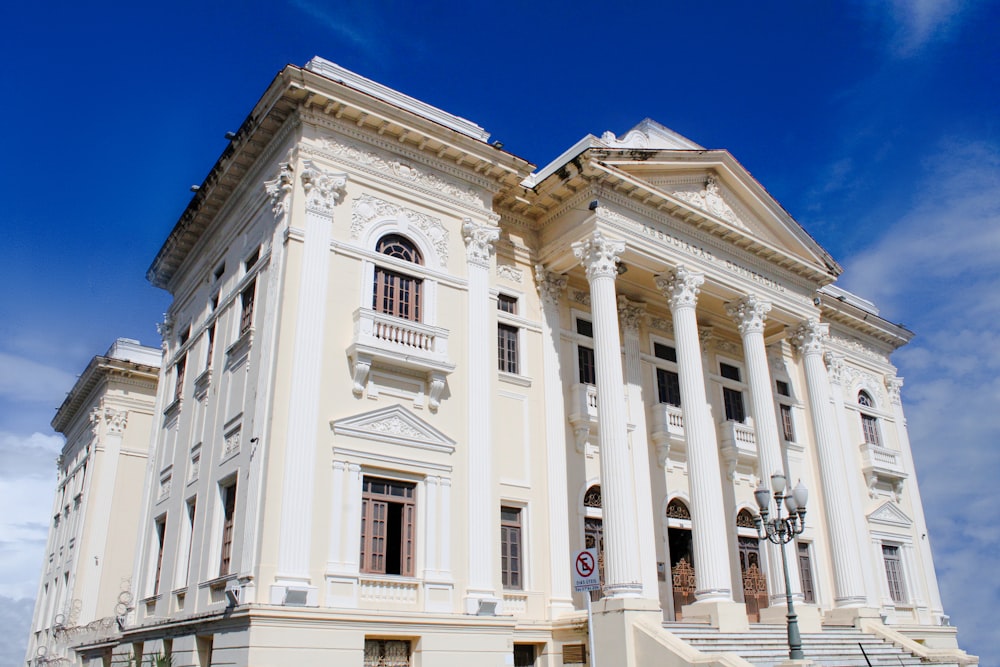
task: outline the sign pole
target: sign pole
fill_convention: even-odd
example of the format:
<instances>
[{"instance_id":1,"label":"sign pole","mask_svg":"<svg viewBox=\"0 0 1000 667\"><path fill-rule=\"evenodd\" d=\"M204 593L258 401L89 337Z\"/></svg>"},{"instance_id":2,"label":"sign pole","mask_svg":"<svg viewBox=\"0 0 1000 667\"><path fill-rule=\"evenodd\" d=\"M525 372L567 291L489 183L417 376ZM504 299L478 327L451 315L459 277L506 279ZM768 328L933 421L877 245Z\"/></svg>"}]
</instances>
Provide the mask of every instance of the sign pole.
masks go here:
<instances>
[{"instance_id":1,"label":"sign pole","mask_svg":"<svg viewBox=\"0 0 1000 667\"><path fill-rule=\"evenodd\" d=\"M586 591L585 595L587 603L588 630L589 658L589 663L590 667L596 667L595 643L591 599L590 591Z\"/></svg>"},{"instance_id":2,"label":"sign pole","mask_svg":"<svg viewBox=\"0 0 1000 667\"><path fill-rule=\"evenodd\" d=\"M595 548L581 550L575 553L573 558L574 592L582 592L586 594L589 660L590 667L596 667L594 629L590 591L601 589L598 560L600 556Z\"/></svg>"}]
</instances>

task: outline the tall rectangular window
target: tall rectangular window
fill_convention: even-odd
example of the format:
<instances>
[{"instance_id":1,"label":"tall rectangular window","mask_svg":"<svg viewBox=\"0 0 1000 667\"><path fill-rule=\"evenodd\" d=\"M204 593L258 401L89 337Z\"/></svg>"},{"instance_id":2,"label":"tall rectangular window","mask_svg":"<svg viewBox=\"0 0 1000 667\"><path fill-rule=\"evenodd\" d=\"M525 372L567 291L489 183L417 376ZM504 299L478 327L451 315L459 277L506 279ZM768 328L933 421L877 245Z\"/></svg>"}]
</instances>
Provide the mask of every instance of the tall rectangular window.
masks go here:
<instances>
[{"instance_id":1,"label":"tall rectangular window","mask_svg":"<svg viewBox=\"0 0 1000 667\"><path fill-rule=\"evenodd\" d=\"M361 571L366 573L410 576L414 575L415 532L415 484L372 477L365 477L363 481L362 506Z\"/></svg>"},{"instance_id":2,"label":"tall rectangular window","mask_svg":"<svg viewBox=\"0 0 1000 667\"><path fill-rule=\"evenodd\" d=\"M577 344L578 355L579 377L579 382L583 384L596 384L596 375L595 354L592 345ZM593 339L593 326L591 322L577 318L576 323L576 331L578 335Z\"/></svg>"},{"instance_id":3,"label":"tall rectangular window","mask_svg":"<svg viewBox=\"0 0 1000 667\"><path fill-rule=\"evenodd\" d=\"M679 407L681 403L681 399L678 374L675 370L660 368L656 368L656 374L658 397L659 402ZM673 363L677 362L676 351L674 347L654 342L654 355L659 359Z\"/></svg>"},{"instance_id":4,"label":"tall rectangular window","mask_svg":"<svg viewBox=\"0 0 1000 667\"><path fill-rule=\"evenodd\" d=\"M878 421L876 417L862 413L861 418L865 443L877 446L881 446L878 427Z\"/></svg>"},{"instance_id":5,"label":"tall rectangular window","mask_svg":"<svg viewBox=\"0 0 1000 667\"><path fill-rule=\"evenodd\" d=\"M729 387L723 386L723 393L724 407L727 421L745 422L746 416L742 391ZM741 382L740 368L720 361L720 374L723 378L737 382Z\"/></svg>"},{"instance_id":6,"label":"tall rectangular window","mask_svg":"<svg viewBox=\"0 0 1000 667\"><path fill-rule=\"evenodd\" d=\"M815 603L815 598L813 577L812 570L809 543L797 542L797 548L798 566L801 586L804 602L809 603Z\"/></svg>"},{"instance_id":7,"label":"tall rectangular window","mask_svg":"<svg viewBox=\"0 0 1000 667\"><path fill-rule=\"evenodd\" d=\"M883 545L882 550L885 569L890 597L894 602L901 603L906 602L903 573L900 550L899 546L891 545Z\"/></svg>"},{"instance_id":8,"label":"tall rectangular window","mask_svg":"<svg viewBox=\"0 0 1000 667\"><path fill-rule=\"evenodd\" d=\"M223 516L219 576L230 575L231 569L232 547L233 543L236 495L236 484L235 479L221 488L221 497L223 505Z\"/></svg>"},{"instance_id":9,"label":"tall rectangular window","mask_svg":"<svg viewBox=\"0 0 1000 667\"><path fill-rule=\"evenodd\" d=\"M521 509L512 507L501 507L501 560L502 584L504 588L520 590L523 586L522 575L522 548Z\"/></svg>"},{"instance_id":10,"label":"tall rectangular window","mask_svg":"<svg viewBox=\"0 0 1000 667\"><path fill-rule=\"evenodd\" d=\"M780 404L779 409L780 409L781 423L784 440L788 442L795 442L794 432L792 418L792 411L791 406L784 404Z\"/></svg>"},{"instance_id":11,"label":"tall rectangular window","mask_svg":"<svg viewBox=\"0 0 1000 667\"><path fill-rule=\"evenodd\" d=\"M504 323L498 323L498 367L500 371L517 374L518 372L518 328Z\"/></svg>"},{"instance_id":12,"label":"tall rectangular window","mask_svg":"<svg viewBox=\"0 0 1000 667\"><path fill-rule=\"evenodd\" d=\"M216 323L213 322L210 327L206 331L206 358L205 369L207 370L211 368L214 354L216 327Z\"/></svg>"},{"instance_id":13,"label":"tall rectangular window","mask_svg":"<svg viewBox=\"0 0 1000 667\"><path fill-rule=\"evenodd\" d=\"M176 586L180 587L184 585L189 581L190 575L190 568L193 540L193 535L196 512L196 498L190 498L186 504L186 520L183 524L182 535L181 555L184 559L178 565L175 575Z\"/></svg>"},{"instance_id":14,"label":"tall rectangular window","mask_svg":"<svg viewBox=\"0 0 1000 667\"><path fill-rule=\"evenodd\" d=\"M241 336L248 332L251 328L253 324L253 318L255 303L256 282L252 281L241 293L241 308L240 331Z\"/></svg>"},{"instance_id":15,"label":"tall rectangular window","mask_svg":"<svg viewBox=\"0 0 1000 667\"><path fill-rule=\"evenodd\" d=\"M152 594L155 596L159 594L160 581L161 577L162 563L164 548L164 544L166 520L166 515L158 518L155 523L155 535L157 542L157 550L153 590Z\"/></svg>"},{"instance_id":16,"label":"tall rectangular window","mask_svg":"<svg viewBox=\"0 0 1000 667\"><path fill-rule=\"evenodd\" d=\"M179 400L182 396L186 370L186 353L175 365L175 377L174 400Z\"/></svg>"}]
</instances>

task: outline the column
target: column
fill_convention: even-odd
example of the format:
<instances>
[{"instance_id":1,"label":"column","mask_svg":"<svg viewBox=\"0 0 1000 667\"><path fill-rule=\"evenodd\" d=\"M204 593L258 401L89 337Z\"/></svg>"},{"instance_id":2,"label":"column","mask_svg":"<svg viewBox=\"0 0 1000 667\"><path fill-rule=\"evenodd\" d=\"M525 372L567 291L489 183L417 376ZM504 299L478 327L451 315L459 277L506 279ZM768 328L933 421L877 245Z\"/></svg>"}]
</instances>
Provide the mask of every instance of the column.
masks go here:
<instances>
[{"instance_id":1,"label":"column","mask_svg":"<svg viewBox=\"0 0 1000 667\"><path fill-rule=\"evenodd\" d=\"M307 605L317 605L317 588L311 583L309 556L311 552L312 510L319 417L318 413L327 298L330 247L334 208L345 193L347 175L329 172L310 161L304 161L301 180L305 198L305 225L302 252L298 307L296 315L287 434L285 440L285 454L277 571L270 598L272 604L282 604L287 588L307 588Z\"/></svg>"},{"instance_id":2,"label":"column","mask_svg":"<svg viewBox=\"0 0 1000 667\"><path fill-rule=\"evenodd\" d=\"M758 453L758 466L760 481L770 489L770 476L777 472L785 473L773 398L773 387L763 335L765 317L772 307L770 303L751 294L734 303L725 305L727 312L736 322L742 340L747 370L751 408ZM780 547L765 540L768 591L771 605L781 605L784 601L784 586ZM792 593L798 601L802 599L800 579L795 576L790 578ZM796 480L788 479L790 486L795 486Z\"/></svg>"},{"instance_id":3,"label":"column","mask_svg":"<svg viewBox=\"0 0 1000 667\"><path fill-rule=\"evenodd\" d=\"M565 423L566 410L559 359L560 343L560 322L559 299L568 284L565 276L549 272L540 264L535 266L535 277L542 310L542 343L544 406L546 442L547 493L550 586L549 617L553 619L573 609L571 585L569 528Z\"/></svg>"},{"instance_id":4,"label":"column","mask_svg":"<svg viewBox=\"0 0 1000 667\"><path fill-rule=\"evenodd\" d=\"M680 266L673 273L656 278L657 285L667 298L673 319L678 364L682 409L687 447L696 584L696 603L717 601L733 602L727 531L731 529L723 504L720 463L715 431L711 418L706 392L696 312L697 298L705 277Z\"/></svg>"},{"instance_id":5,"label":"column","mask_svg":"<svg viewBox=\"0 0 1000 667\"><path fill-rule=\"evenodd\" d=\"M644 598L659 599L659 591L656 564L654 517L649 460L649 442L642 388L639 325L645 314L645 305L631 302L623 294L618 299L618 309L621 326L624 356L624 373L629 424L633 427L630 434L635 498L637 507L640 571Z\"/></svg>"},{"instance_id":6,"label":"column","mask_svg":"<svg viewBox=\"0 0 1000 667\"><path fill-rule=\"evenodd\" d=\"M595 363L598 392L598 413L605 550L605 595L609 598L637 598L643 595L638 548L638 526L631 455L628 440L625 397L620 389L623 378L615 285L619 256L624 250L624 242L605 239L599 231L595 231L591 239L573 244L573 251L584 267L590 287L594 333Z\"/></svg>"},{"instance_id":7,"label":"column","mask_svg":"<svg viewBox=\"0 0 1000 667\"><path fill-rule=\"evenodd\" d=\"M344 514L344 496L345 480L347 473L347 463L343 461L332 461L330 519L329 528L330 532L327 563L326 569L328 573L339 573L344 571L345 558L344 549L349 542L343 534L343 527L346 522Z\"/></svg>"},{"instance_id":8,"label":"column","mask_svg":"<svg viewBox=\"0 0 1000 667\"><path fill-rule=\"evenodd\" d=\"M823 503L829 531L835 583L835 606L844 608L865 606L866 598L860 567L861 551L853 529L854 514L843 509L844 493L849 487L836 421L831 413L831 396L830 385L823 359L823 341L828 335L829 325L819 323L815 318L802 323L794 332L793 339L803 358L810 409L820 467Z\"/></svg>"},{"instance_id":9,"label":"column","mask_svg":"<svg viewBox=\"0 0 1000 667\"><path fill-rule=\"evenodd\" d=\"M468 532L468 586L465 599L465 613L476 614L480 609L493 611L488 605L498 603L495 586L497 578L497 546L495 538L499 521L499 508L495 499L491 467L492 443L491 420L491 376L496 373L495 356L495 334L491 334L491 321L489 287L489 269L494 242L499 238L499 228L473 222L466 218L462 231L467 250L468 292L467 310L468 314L467 357L468 379Z\"/></svg>"}]
</instances>

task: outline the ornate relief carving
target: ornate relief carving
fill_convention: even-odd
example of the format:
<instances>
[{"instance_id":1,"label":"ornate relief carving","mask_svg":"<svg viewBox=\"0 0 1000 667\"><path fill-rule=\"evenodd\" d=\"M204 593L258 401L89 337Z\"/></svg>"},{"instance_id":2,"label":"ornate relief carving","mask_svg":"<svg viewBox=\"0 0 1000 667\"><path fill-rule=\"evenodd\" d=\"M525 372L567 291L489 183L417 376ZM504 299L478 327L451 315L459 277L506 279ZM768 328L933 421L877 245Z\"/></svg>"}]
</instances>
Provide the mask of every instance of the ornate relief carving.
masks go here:
<instances>
[{"instance_id":1,"label":"ornate relief carving","mask_svg":"<svg viewBox=\"0 0 1000 667\"><path fill-rule=\"evenodd\" d=\"M620 261L620 254L625 250L625 242L607 239L599 231L595 231L588 240L573 243L572 248L575 256L584 267L588 280L593 280L599 277L617 278L617 266Z\"/></svg>"},{"instance_id":2,"label":"ornate relief carving","mask_svg":"<svg viewBox=\"0 0 1000 667\"><path fill-rule=\"evenodd\" d=\"M772 308L771 303L753 294L749 294L734 303L726 304L726 311L734 320L738 326L739 333L744 336L750 333L763 333L766 316Z\"/></svg>"},{"instance_id":3,"label":"ornate relief carving","mask_svg":"<svg viewBox=\"0 0 1000 667\"><path fill-rule=\"evenodd\" d=\"M128 412L113 409L102 405L95 408L90 414L89 418L94 436L98 435L98 430L102 421L107 424L107 433L119 435L122 434L127 425Z\"/></svg>"},{"instance_id":4,"label":"ornate relief carving","mask_svg":"<svg viewBox=\"0 0 1000 667\"><path fill-rule=\"evenodd\" d=\"M588 307L591 305L591 301L589 292L584 291L580 290L572 290L570 294L573 301L580 304Z\"/></svg>"},{"instance_id":5,"label":"ornate relief carving","mask_svg":"<svg viewBox=\"0 0 1000 667\"><path fill-rule=\"evenodd\" d=\"M864 388L875 400L878 407L883 408L886 400L885 388L885 384L873 374L843 363L842 383L846 388L850 387L853 394L857 389ZM849 397L853 402L857 399L856 395Z\"/></svg>"},{"instance_id":6,"label":"ornate relief carving","mask_svg":"<svg viewBox=\"0 0 1000 667\"><path fill-rule=\"evenodd\" d=\"M671 518L691 521L691 516L690 511L685 503L679 499L675 498L669 502L666 511L667 518Z\"/></svg>"},{"instance_id":7,"label":"ornate relief carving","mask_svg":"<svg viewBox=\"0 0 1000 667\"><path fill-rule=\"evenodd\" d=\"M467 218L463 222L462 231L467 250L467 262L488 267L491 256L495 250L494 243L499 239L500 231L499 227L478 224Z\"/></svg>"},{"instance_id":8,"label":"ornate relief carving","mask_svg":"<svg viewBox=\"0 0 1000 667\"><path fill-rule=\"evenodd\" d=\"M395 159L388 159L354 145L342 142L332 137L325 137L320 140L321 147L338 158L367 167L396 179L432 190L457 200L483 208L483 199L472 187L462 188L422 169Z\"/></svg>"},{"instance_id":9,"label":"ornate relief carving","mask_svg":"<svg viewBox=\"0 0 1000 667\"><path fill-rule=\"evenodd\" d=\"M704 327L699 327L698 332L699 343L702 350L707 351L715 343L722 342L715 336L713 327L709 326L702 326Z\"/></svg>"},{"instance_id":10,"label":"ornate relief carving","mask_svg":"<svg viewBox=\"0 0 1000 667\"><path fill-rule=\"evenodd\" d=\"M650 318L648 321L650 327L667 333L672 335L674 331L672 321L661 318Z\"/></svg>"},{"instance_id":11,"label":"ornate relief carving","mask_svg":"<svg viewBox=\"0 0 1000 667\"><path fill-rule=\"evenodd\" d=\"M791 333L791 342L803 355L808 354L821 354L823 351L824 343L829 336L829 325L820 323L817 319L811 318L801 324Z\"/></svg>"},{"instance_id":12,"label":"ornate relief carving","mask_svg":"<svg viewBox=\"0 0 1000 667\"><path fill-rule=\"evenodd\" d=\"M832 384L841 385L844 383L845 375L845 366L843 358L831 352L826 352L823 357L827 367L829 378Z\"/></svg>"},{"instance_id":13,"label":"ornate relief carving","mask_svg":"<svg viewBox=\"0 0 1000 667\"><path fill-rule=\"evenodd\" d=\"M397 416L392 416L383 420L366 424L364 428L369 431L381 434L386 434L417 438L423 438L425 435L405 422Z\"/></svg>"},{"instance_id":14,"label":"ornate relief carving","mask_svg":"<svg viewBox=\"0 0 1000 667\"><path fill-rule=\"evenodd\" d=\"M849 339L835 336L831 336L830 341L846 349L854 352L860 355L877 361L888 362L888 357L885 355L855 339Z\"/></svg>"},{"instance_id":15,"label":"ornate relief carving","mask_svg":"<svg viewBox=\"0 0 1000 667\"><path fill-rule=\"evenodd\" d=\"M890 402L895 405L901 405L901 388L904 382L903 378L893 375L887 374L884 379L885 385Z\"/></svg>"},{"instance_id":16,"label":"ornate relief carving","mask_svg":"<svg viewBox=\"0 0 1000 667\"><path fill-rule=\"evenodd\" d=\"M746 225L738 218L733 210L722 197L716 178L712 175L707 175L703 190L697 191L675 191L670 193L675 197L684 201L712 215L747 230Z\"/></svg>"},{"instance_id":17,"label":"ornate relief carving","mask_svg":"<svg viewBox=\"0 0 1000 667\"><path fill-rule=\"evenodd\" d=\"M438 218L400 206L367 194L364 194L352 201L352 213L351 232L352 238L359 238L364 229L374 222L385 219L395 219L420 230L429 240L442 265L446 264L448 256L448 231Z\"/></svg>"},{"instance_id":18,"label":"ornate relief carving","mask_svg":"<svg viewBox=\"0 0 1000 667\"><path fill-rule=\"evenodd\" d=\"M715 341L715 346L718 351L733 355L735 356L740 354L741 350L741 346L733 342L721 338L717 338Z\"/></svg>"},{"instance_id":19,"label":"ornate relief carving","mask_svg":"<svg viewBox=\"0 0 1000 667\"><path fill-rule=\"evenodd\" d=\"M632 302L624 295L619 295L617 299L618 313L622 328L625 331L636 333L646 313L646 305L642 303Z\"/></svg>"},{"instance_id":20,"label":"ornate relief carving","mask_svg":"<svg viewBox=\"0 0 1000 667\"><path fill-rule=\"evenodd\" d=\"M167 340L171 338L173 334L174 324L175 324L172 316L168 313L163 313L163 318L162 322L156 324L157 331L163 340L163 348L166 350Z\"/></svg>"},{"instance_id":21,"label":"ornate relief carving","mask_svg":"<svg viewBox=\"0 0 1000 667\"><path fill-rule=\"evenodd\" d=\"M583 499L583 504L585 507L598 508L602 508L602 494L601 487L598 483L588 488Z\"/></svg>"},{"instance_id":22,"label":"ornate relief carving","mask_svg":"<svg viewBox=\"0 0 1000 667\"><path fill-rule=\"evenodd\" d=\"M535 264L535 278L538 291L540 297L545 304L558 305L560 296L565 289L567 284L567 278L561 274L556 274L547 270L540 264Z\"/></svg>"},{"instance_id":23,"label":"ornate relief carving","mask_svg":"<svg viewBox=\"0 0 1000 667\"><path fill-rule=\"evenodd\" d=\"M497 277L512 282L521 283L523 279L523 271L512 265L502 264L498 264L496 268L496 273Z\"/></svg>"},{"instance_id":24,"label":"ornate relief carving","mask_svg":"<svg viewBox=\"0 0 1000 667\"><path fill-rule=\"evenodd\" d=\"M312 211L331 216L333 207L338 204L345 194L347 179L346 174L331 172L320 167L311 161L306 160L303 164L301 178L306 197L306 209Z\"/></svg>"},{"instance_id":25,"label":"ornate relief carving","mask_svg":"<svg viewBox=\"0 0 1000 667\"><path fill-rule=\"evenodd\" d=\"M681 307L695 308L701 285L704 283L704 274L691 272L685 266L679 266L676 270L655 278L656 285L663 293L667 300L671 310Z\"/></svg>"},{"instance_id":26,"label":"ornate relief carving","mask_svg":"<svg viewBox=\"0 0 1000 667\"><path fill-rule=\"evenodd\" d=\"M294 172L290 162L283 162L279 164L278 174L275 179L264 182L265 189L272 204L272 210L275 216L280 218L288 208L288 201L294 185Z\"/></svg>"}]
</instances>

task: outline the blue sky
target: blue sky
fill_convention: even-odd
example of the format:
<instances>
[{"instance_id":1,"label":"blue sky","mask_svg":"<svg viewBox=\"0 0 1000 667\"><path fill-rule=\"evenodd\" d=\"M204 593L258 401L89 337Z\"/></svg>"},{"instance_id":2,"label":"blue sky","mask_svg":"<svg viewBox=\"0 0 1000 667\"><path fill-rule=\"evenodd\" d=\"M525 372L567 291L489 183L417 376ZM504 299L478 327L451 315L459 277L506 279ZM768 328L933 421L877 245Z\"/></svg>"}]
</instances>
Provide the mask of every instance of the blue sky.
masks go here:
<instances>
[{"instance_id":1,"label":"blue sky","mask_svg":"<svg viewBox=\"0 0 1000 667\"><path fill-rule=\"evenodd\" d=\"M648 115L706 147L728 149L845 268L841 285L877 302L887 318L915 330L917 338L894 358L906 380L903 394L944 600L965 648L997 665L1000 642L992 620L1000 604L1000 379L1000 55L997 2L953 0L859 2L439 3L291 0L207 3L8 3L0 10L2 82L0 176L8 191L0 215L0 483L0 667L19 663L43 551L59 446L48 422L78 373L119 335L159 345L155 327L169 300L143 279L150 262L198 184L277 70L318 55L484 126L511 151L542 166L586 133L623 132Z\"/></svg>"}]
</instances>

